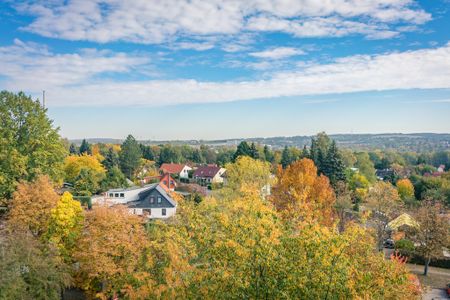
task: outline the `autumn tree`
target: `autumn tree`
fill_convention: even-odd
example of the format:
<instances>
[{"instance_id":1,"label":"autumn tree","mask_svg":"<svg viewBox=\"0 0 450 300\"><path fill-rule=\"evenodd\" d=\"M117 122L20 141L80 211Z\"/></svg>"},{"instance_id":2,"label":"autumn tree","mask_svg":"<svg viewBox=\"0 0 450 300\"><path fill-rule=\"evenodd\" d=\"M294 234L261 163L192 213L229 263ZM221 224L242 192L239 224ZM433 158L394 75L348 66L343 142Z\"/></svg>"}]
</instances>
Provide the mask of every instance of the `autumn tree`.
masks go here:
<instances>
[{"instance_id":1,"label":"autumn tree","mask_svg":"<svg viewBox=\"0 0 450 300\"><path fill-rule=\"evenodd\" d=\"M149 273L144 270L152 263L151 258L145 255L148 244L140 217L130 214L124 206L109 207L99 206L86 213L84 228L75 248L74 257L79 262L79 270L77 276L82 288L87 290L91 294L104 299L121 295L125 297L130 293L136 293L141 289L147 289L152 282Z\"/></svg>"},{"instance_id":2,"label":"autumn tree","mask_svg":"<svg viewBox=\"0 0 450 300\"><path fill-rule=\"evenodd\" d=\"M402 179L398 180L396 184L398 192L400 196L403 201L411 199L414 197L414 187L410 180L406 178L404 179Z\"/></svg>"},{"instance_id":3,"label":"autumn tree","mask_svg":"<svg viewBox=\"0 0 450 300\"><path fill-rule=\"evenodd\" d=\"M42 244L28 232L17 231L11 232L0 231L1 238L0 247L0 299L42 299L57 300L61 299L61 294L64 289L69 286L72 282L68 267L62 264L56 252L50 247L46 247Z\"/></svg>"},{"instance_id":4,"label":"autumn tree","mask_svg":"<svg viewBox=\"0 0 450 300\"><path fill-rule=\"evenodd\" d=\"M142 157L142 153L138 143L132 135L128 135L128 136L121 146L121 150L119 154L120 166L123 173L129 178L133 178L135 172L139 166Z\"/></svg>"},{"instance_id":5,"label":"autumn tree","mask_svg":"<svg viewBox=\"0 0 450 300\"><path fill-rule=\"evenodd\" d=\"M375 183L376 181L376 170L375 170L373 162L371 161L369 156L367 152L357 152L359 153L355 153L357 160L354 167L358 168L360 174L364 175L370 183Z\"/></svg>"},{"instance_id":6,"label":"autumn tree","mask_svg":"<svg viewBox=\"0 0 450 300\"><path fill-rule=\"evenodd\" d=\"M40 105L39 101L35 101L21 92L16 94L5 91L1 91L0 97L0 199L10 199L16 187L21 180L31 181L37 178L41 174L47 174L53 181L57 182L61 180L63 175L62 171L63 161L67 151L58 133L58 128L54 128L53 124L46 114L47 110Z\"/></svg>"},{"instance_id":7,"label":"autumn tree","mask_svg":"<svg viewBox=\"0 0 450 300\"><path fill-rule=\"evenodd\" d=\"M349 222L350 216L350 212L353 206L352 195L352 191L348 187L345 182L341 181L337 183L335 190L336 196L336 200L334 205L339 221L338 227L340 232L344 231L347 223Z\"/></svg>"},{"instance_id":8,"label":"autumn tree","mask_svg":"<svg viewBox=\"0 0 450 300\"><path fill-rule=\"evenodd\" d=\"M54 244L58 249L60 254L65 260L70 260L73 250L80 235L83 225L84 215L83 210L79 201L74 200L72 196L69 192L65 192L58 201L56 206L51 211L51 215L47 234L50 242Z\"/></svg>"},{"instance_id":9,"label":"autumn tree","mask_svg":"<svg viewBox=\"0 0 450 300\"><path fill-rule=\"evenodd\" d=\"M35 237L40 237L48 231L52 209L56 207L59 197L55 191L48 177L49 176L39 176L33 183L23 182L18 185L16 192L14 192L8 217L8 226L10 226L16 230L28 231Z\"/></svg>"},{"instance_id":10,"label":"autumn tree","mask_svg":"<svg viewBox=\"0 0 450 300\"><path fill-rule=\"evenodd\" d=\"M295 222L306 220L316 220L323 224L330 225L334 223L334 210L335 194L329 183L328 178L322 175L317 176L317 169L312 160L306 158L295 162L286 168L286 170L280 172L277 183L272 190L271 201L286 219Z\"/></svg>"},{"instance_id":11,"label":"autumn tree","mask_svg":"<svg viewBox=\"0 0 450 300\"><path fill-rule=\"evenodd\" d=\"M389 183L390 182L378 182L370 189L366 198L366 206L371 212L371 223L374 227L378 249L381 251L383 248L383 242L387 235L386 229L389 222L398 214L401 204L401 200L396 188Z\"/></svg>"},{"instance_id":12,"label":"autumn tree","mask_svg":"<svg viewBox=\"0 0 450 300\"><path fill-rule=\"evenodd\" d=\"M415 219L419 226L414 230L413 239L418 246L416 246L416 251L425 258L424 276L426 276L428 272L428 267L432 258L442 257L443 253L443 247L450 247L450 228L448 219L443 212L442 214L443 209L442 205L438 202L431 199L427 199L422 202L421 206L417 211L415 215Z\"/></svg>"},{"instance_id":13,"label":"autumn tree","mask_svg":"<svg viewBox=\"0 0 450 300\"><path fill-rule=\"evenodd\" d=\"M230 163L225 166L227 170L227 189L234 191L240 191L242 187L247 186L253 186L257 190L261 191L262 188L267 185L271 183L270 165L269 163L254 159L247 156L240 156L234 163Z\"/></svg>"},{"instance_id":14,"label":"autumn tree","mask_svg":"<svg viewBox=\"0 0 450 300\"><path fill-rule=\"evenodd\" d=\"M97 158L90 155L85 154L81 155L75 155L66 157L64 165L65 178L66 182L75 183L77 178L80 174L82 170L89 170L95 181L98 182L103 179L106 171L105 169Z\"/></svg>"}]
</instances>

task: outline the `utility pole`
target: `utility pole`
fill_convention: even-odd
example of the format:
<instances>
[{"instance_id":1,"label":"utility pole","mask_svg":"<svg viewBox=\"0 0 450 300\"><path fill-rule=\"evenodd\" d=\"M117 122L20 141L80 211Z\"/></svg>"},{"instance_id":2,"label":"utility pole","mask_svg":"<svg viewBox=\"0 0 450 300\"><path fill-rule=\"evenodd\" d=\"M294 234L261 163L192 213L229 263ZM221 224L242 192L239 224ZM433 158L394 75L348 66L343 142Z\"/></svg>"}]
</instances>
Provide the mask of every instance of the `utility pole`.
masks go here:
<instances>
[{"instance_id":1,"label":"utility pole","mask_svg":"<svg viewBox=\"0 0 450 300\"><path fill-rule=\"evenodd\" d=\"M45 90L43 90L43 107L45 110Z\"/></svg>"}]
</instances>

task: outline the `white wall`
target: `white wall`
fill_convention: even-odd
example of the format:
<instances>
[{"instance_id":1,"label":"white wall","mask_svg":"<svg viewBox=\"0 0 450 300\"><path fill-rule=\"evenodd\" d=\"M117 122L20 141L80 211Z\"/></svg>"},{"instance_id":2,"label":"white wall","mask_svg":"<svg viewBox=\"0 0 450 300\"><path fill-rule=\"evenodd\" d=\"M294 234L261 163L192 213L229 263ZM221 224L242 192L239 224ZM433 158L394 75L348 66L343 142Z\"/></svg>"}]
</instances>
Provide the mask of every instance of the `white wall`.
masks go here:
<instances>
[{"instance_id":1,"label":"white wall","mask_svg":"<svg viewBox=\"0 0 450 300\"><path fill-rule=\"evenodd\" d=\"M106 192L105 198L105 202L111 203L114 204L124 204L131 201L134 201L139 199L138 194L144 190L148 189L148 187L144 187L140 188L131 190L117 191ZM121 195L119 194L123 193L125 197L110 197L110 193L117 194Z\"/></svg>"},{"instance_id":2,"label":"white wall","mask_svg":"<svg viewBox=\"0 0 450 300\"><path fill-rule=\"evenodd\" d=\"M152 208L151 211L151 215L148 217L151 219L165 219L175 215L176 211L176 207L172 207L174 208L166 208L166 214L164 217L162 214L162 208ZM143 212L142 208L131 208L130 207L129 212L137 215L141 215L144 213Z\"/></svg>"},{"instance_id":3,"label":"white wall","mask_svg":"<svg viewBox=\"0 0 450 300\"><path fill-rule=\"evenodd\" d=\"M180 171L179 177L182 178L188 179L188 173L191 169L192 171L192 168L186 165L181 172Z\"/></svg>"}]
</instances>

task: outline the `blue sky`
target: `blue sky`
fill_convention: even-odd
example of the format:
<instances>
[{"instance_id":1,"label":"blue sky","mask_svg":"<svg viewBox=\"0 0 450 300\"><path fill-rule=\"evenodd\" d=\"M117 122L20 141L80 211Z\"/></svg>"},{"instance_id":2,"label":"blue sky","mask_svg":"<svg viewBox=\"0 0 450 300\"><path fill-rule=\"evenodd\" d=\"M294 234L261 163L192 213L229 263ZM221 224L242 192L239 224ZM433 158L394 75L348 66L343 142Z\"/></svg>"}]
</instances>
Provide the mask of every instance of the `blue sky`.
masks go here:
<instances>
[{"instance_id":1,"label":"blue sky","mask_svg":"<svg viewBox=\"0 0 450 300\"><path fill-rule=\"evenodd\" d=\"M69 138L100 137L122 138L130 133L141 139L201 139L312 134L324 130L331 133L430 132L450 132L450 1L375 0L291 1L287 0L207 1L168 0L164 1L108 1L90 0L56 1L4 1L0 3L0 89L19 91L41 98L42 90L46 90L46 101L49 113L64 136Z\"/></svg>"}]
</instances>

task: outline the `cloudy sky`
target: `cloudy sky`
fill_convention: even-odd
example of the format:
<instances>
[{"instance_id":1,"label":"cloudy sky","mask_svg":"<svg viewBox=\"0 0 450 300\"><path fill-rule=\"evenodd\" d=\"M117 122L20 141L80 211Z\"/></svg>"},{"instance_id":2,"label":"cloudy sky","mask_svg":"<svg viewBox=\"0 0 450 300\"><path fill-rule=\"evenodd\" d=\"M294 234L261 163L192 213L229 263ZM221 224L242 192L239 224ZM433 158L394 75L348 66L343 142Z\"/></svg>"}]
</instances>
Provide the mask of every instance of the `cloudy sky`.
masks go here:
<instances>
[{"instance_id":1,"label":"cloudy sky","mask_svg":"<svg viewBox=\"0 0 450 300\"><path fill-rule=\"evenodd\" d=\"M0 89L23 91L39 99L44 89L49 113L67 138L100 137L122 138L129 132L142 139L201 139L312 134L324 130L331 133L428 132L450 132L450 0L421 1L405 0L334 0L324 1L302 0L121 0L9 1L0 1Z\"/></svg>"}]
</instances>

